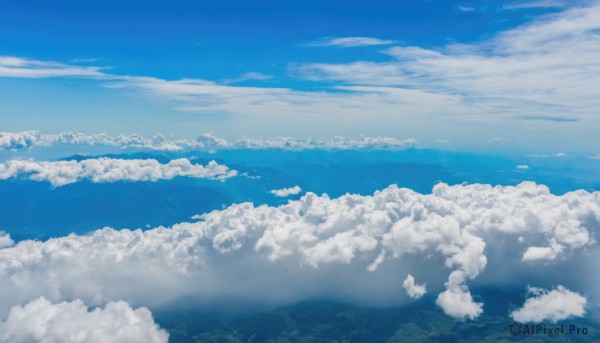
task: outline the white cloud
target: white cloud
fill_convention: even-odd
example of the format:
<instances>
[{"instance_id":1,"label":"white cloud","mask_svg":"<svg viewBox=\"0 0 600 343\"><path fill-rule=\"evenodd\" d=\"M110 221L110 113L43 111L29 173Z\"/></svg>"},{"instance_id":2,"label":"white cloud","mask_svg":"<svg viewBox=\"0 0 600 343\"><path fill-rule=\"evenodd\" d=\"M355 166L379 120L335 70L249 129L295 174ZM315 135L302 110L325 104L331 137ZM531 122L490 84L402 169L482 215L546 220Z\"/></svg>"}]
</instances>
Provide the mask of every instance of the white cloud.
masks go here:
<instances>
[{"instance_id":1,"label":"white cloud","mask_svg":"<svg viewBox=\"0 0 600 343\"><path fill-rule=\"evenodd\" d=\"M453 271L450 275L446 286L447 290L439 294L436 300L436 304L441 307L444 313L454 318L462 320L469 319L474 319L483 313L483 303L474 302L468 288L464 283L464 272L460 271Z\"/></svg>"},{"instance_id":2,"label":"white cloud","mask_svg":"<svg viewBox=\"0 0 600 343\"><path fill-rule=\"evenodd\" d=\"M27 148L33 146L39 139L40 134L36 131L25 131L21 132L0 132L0 149L12 150L19 149Z\"/></svg>"},{"instance_id":3,"label":"white cloud","mask_svg":"<svg viewBox=\"0 0 600 343\"><path fill-rule=\"evenodd\" d=\"M13 160L0 164L0 180L23 176L35 181L48 181L54 186L61 186L83 180L89 180L95 183L101 183L121 181L155 181L163 179L171 179L178 176L217 179L222 180L237 175L237 171L231 170L226 166L220 165L214 161L209 162L206 166L191 163L188 159L184 158L172 160L164 165L153 159L129 159L96 158L98 159L87 159L80 161L71 160L65 161L47 161Z\"/></svg>"},{"instance_id":4,"label":"white cloud","mask_svg":"<svg viewBox=\"0 0 600 343\"><path fill-rule=\"evenodd\" d=\"M55 62L40 61L21 58L8 56L0 56L0 77L33 78L64 77L106 78L108 75L101 72L99 67L86 67L76 66Z\"/></svg>"},{"instance_id":5,"label":"white cloud","mask_svg":"<svg viewBox=\"0 0 600 343\"><path fill-rule=\"evenodd\" d=\"M12 132L0 132L0 149L11 150L15 150L43 146L49 147L58 144L78 144L114 146L122 148L135 148L165 151L176 151L184 149L181 145L186 142L177 142L166 139L163 135L158 134L151 138L146 138L135 134L127 135L109 136L103 133L88 135L82 133L64 132L56 134L42 134L38 131L30 130L32 131Z\"/></svg>"},{"instance_id":6,"label":"white cloud","mask_svg":"<svg viewBox=\"0 0 600 343\"><path fill-rule=\"evenodd\" d=\"M516 168L519 169L525 170L529 169L529 166L525 165L517 165Z\"/></svg>"},{"instance_id":7,"label":"white cloud","mask_svg":"<svg viewBox=\"0 0 600 343\"><path fill-rule=\"evenodd\" d=\"M306 44L306 46L321 47L333 46L346 48L349 47L372 46L381 45L388 45L397 43L396 41L390 40L385 40L377 38L367 37L340 37L336 38L332 37L326 37Z\"/></svg>"},{"instance_id":8,"label":"white cloud","mask_svg":"<svg viewBox=\"0 0 600 343\"><path fill-rule=\"evenodd\" d=\"M22 306L15 306L11 309L7 319L0 323L0 342L13 343L39 342L46 343L103 343L107 342L118 343L167 343L169 334L164 330L160 329L154 321L150 312L147 308L141 308L134 310L126 303L122 301L108 303L104 309L99 308L89 311L81 300L53 304L45 298L41 297Z\"/></svg>"},{"instance_id":9,"label":"white cloud","mask_svg":"<svg viewBox=\"0 0 600 343\"><path fill-rule=\"evenodd\" d=\"M107 73L99 68L30 60L16 57L2 57L0 76L29 77L71 76L98 79L104 87L134 89L148 96L171 100L175 110L217 115L225 113L240 115L238 120L251 125L269 121L273 126L307 128L319 119L324 129L334 126L342 132L356 132L365 128L375 132L374 123L383 122L420 132L430 132L432 120L439 126L456 129L468 122L489 133L512 127L511 135L529 135L531 124L563 133L563 128L569 127L568 135L594 134L592 129L598 120L600 73L600 48L598 31L600 27L600 2L585 2L587 7L574 6L557 13L535 17L528 23L499 33L484 41L453 43L435 49L421 46L395 46L384 51L388 59L337 64L327 63L308 63L289 68L293 75L320 82L333 81L335 85L312 91L270 87L238 87L206 80L192 79L170 80L140 76L121 76ZM342 46L388 43L393 42L369 37L342 37L325 39L314 44L335 44ZM552 134L537 138L547 143L553 143ZM537 5L549 5L549 1L536 1ZM455 141L459 136L455 133L451 139Z\"/></svg>"},{"instance_id":10,"label":"white cloud","mask_svg":"<svg viewBox=\"0 0 600 343\"><path fill-rule=\"evenodd\" d=\"M459 11L464 12L471 12L475 11L475 8L469 6L459 5L458 8Z\"/></svg>"},{"instance_id":11,"label":"white cloud","mask_svg":"<svg viewBox=\"0 0 600 343\"><path fill-rule=\"evenodd\" d=\"M237 78L224 80L223 82L227 84L229 84L241 82L254 80L255 81L264 81L273 79L272 75L265 74L258 72L249 72L243 74Z\"/></svg>"},{"instance_id":12,"label":"white cloud","mask_svg":"<svg viewBox=\"0 0 600 343\"><path fill-rule=\"evenodd\" d=\"M473 120L473 116L478 116L482 121L481 113L487 113L489 121L500 117L510 120L519 120L534 113L543 113L546 118L559 118L570 125L578 120L596 120L598 116L594 109L600 107L600 100L595 91L600 83L600 48L598 31L600 27L600 3L594 1L587 7L575 7L559 13L539 17L531 22L516 28L501 32L492 38L482 42L469 44L451 44L436 50L414 46L389 48L385 52L395 60L383 62L358 61L344 64L315 63L300 65L296 70L307 79L319 81L333 81L362 86L387 86L402 89L414 89L433 95L452 95L461 94L457 103L446 108L446 112L455 115L462 113Z\"/></svg>"},{"instance_id":13,"label":"white cloud","mask_svg":"<svg viewBox=\"0 0 600 343\"><path fill-rule=\"evenodd\" d=\"M11 239L10 234L0 230L0 249L12 246L14 243L15 242Z\"/></svg>"},{"instance_id":14,"label":"white cloud","mask_svg":"<svg viewBox=\"0 0 600 343\"><path fill-rule=\"evenodd\" d=\"M502 269L506 268L520 286L519 273L526 274L548 265L558 265L571 256L594 248L593 232L600 229L600 193L581 190L559 196L551 195L547 187L525 182L517 186L462 185L452 186L437 184L431 194L420 194L408 189L391 186L370 196L348 194L336 199L308 193L299 199L277 207L242 203L195 217L201 221L142 231L102 229L87 235L72 235L43 241L22 241L13 246L0 249L0 281L4 290L0 293L0 318L13 306L43 295L54 302L78 298L95 306L114 300L125 299L134 306L156 306L170 303L182 297L204 301L235 297L243 300L264 303L288 303L312 297L332 297L369 304L398 304L408 299L397 287L403 281L400 277L417 269L435 271L421 276L430 288L441 287L440 267L453 271L438 302L448 314L462 319L477 316L479 306L470 296L464 280L479 278L489 263L495 264L494 273L486 273L485 280L506 279ZM545 256L544 265L522 260L530 247L539 247L549 240L563 247L554 259ZM583 277L587 270L580 266L568 269L576 277ZM463 303L468 305L460 310L454 307Z\"/></svg>"},{"instance_id":15,"label":"white cloud","mask_svg":"<svg viewBox=\"0 0 600 343\"><path fill-rule=\"evenodd\" d=\"M207 151L214 151L228 149L279 149L292 150L315 149L373 149L384 148L395 149L413 147L418 144L414 138L404 139L399 139L391 137L376 137L360 136L356 138L349 138L337 136L329 140L305 139L297 139L289 137L280 137L269 139L254 139L246 137L229 140L216 136L211 133L205 133L193 140L185 139L167 139L163 134L158 134L151 138L146 138L135 134L127 135L109 136L105 134L97 134L87 135L82 133L64 132L56 134L42 134L37 131L25 131L21 132L0 132L0 149L11 150L16 150L37 147L48 147L60 144L80 144L113 146L123 149L131 148L164 151L177 151L193 149Z\"/></svg>"},{"instance_id":16,"label":"white cloud","mask_svg":"<svg viewBox=\"0 0 600 343\"><path fill-rule=\"evenodd\" d=\"M503 6L502 8L506 10L518 10L522 9L543 8L562 8L567 7L568 3L564 1L558 0L537 0L533 1L523 1L510 3Z\"/></svg>"},{"instance_id":17,"label":"white cloud","mask_svg":"<svg viewBox=\"0 0 600 343\"><path fill-rule=\"evenodd\" d=\"M564 249L564 246L556 242L556 239L552 238L549 243L549 246L545 247L535 247L533 246L528 248L523 255L522 258L523 261L549 260L553 260L563 253Z\"/></svg>"},{"instance_id":18,"label":"white cloud","mask_svg":"<svg viewBox=\"0 0 600 343\"><path fill-rule=\"evenodd\" d=\"M296 186L288 188L278 189L271 190L270 193L278 197L286 197L300 193L302 189L298 186L296 184Z\"/></svg>"},{"instance_id":19,"label":"white cloud","mask_svg":"<svg viewBox=\"0 0 600 343\"><path fill-rule=\"evenodd\" d=\"M409 274L405 280L404 280L402 285L405 289L410 298L417 299L421 298L427 292L426 289L426 284L416 284L413 276Z\"/></svg>"},{"instance_id":20,"label":"white cloud","mask_svg":"<svg viewBox=\"0 0 600 343\"><path fill-rule=\"evenodd\" d=\"M527 155L528 157L541 158L561 157L563 157L567 156L567 154L563 152L557 152L559 153L547 154L537 154Z\"/></svg>"},{"instance_id":21,"label":"white cloud","mask_svg":"<svg viewBox=\"0 0 600 343\"><path fill-rule=\"evenodd\" d=\"M511 315L513 319L519 322L539 322L548 321L555 322L573 317L580 317L584 316L587 303L587 298L564 287L559 285L557 288L550 291L538 288L530 288L529 293L534 296L527 299L523 307L512 312Z\"/></svg>"}]
</instances>

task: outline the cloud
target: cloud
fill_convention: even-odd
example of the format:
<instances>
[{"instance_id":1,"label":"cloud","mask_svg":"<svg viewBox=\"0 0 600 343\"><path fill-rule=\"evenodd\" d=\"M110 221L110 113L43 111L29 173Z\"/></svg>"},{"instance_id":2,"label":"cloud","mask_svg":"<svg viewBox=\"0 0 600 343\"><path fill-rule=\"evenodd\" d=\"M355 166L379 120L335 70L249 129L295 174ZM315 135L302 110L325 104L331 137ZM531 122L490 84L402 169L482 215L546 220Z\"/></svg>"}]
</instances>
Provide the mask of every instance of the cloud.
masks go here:
<instances>
[{"instance_id":1,"label":"cloud","mask_svg":"<svg viewBox=\"0 0 600 343\"><path fill-rule=\"evenodd\" d=\"M403 281L401 276L419 271L435 271L419 275L430 290L440 290L444 284L443 269L450 272L445 289L438 298L438 303L447 314L459 318L472 318L478 316L480 305L471 298L465 280L475 280L481 284L510 280L521 287L524 280L536 281L546 276L553 266L568 273L549 273L555 278L566 277L568 282L585 279L590 271L575 258L576 269L568 264L572 259L596 248L592 233L600 229L600 193L581 190L559 196L551 194L546 187L527 182L517 186L461 185L436 184L431 194L420 194L408 189L391 186L370 196L348 194L335 199L310 193L278 207L242 203L198 216L199 221L177 224L169 228L160 227L144 231L106 228L83 235L72 235L41 241L22 241L13 246L0 249L0 318L12 307L43 295L54 302L71 299L81 299L87 304L98 306L114 300L125 299L133 306L163 306L182 299L203 303L234 298L240 303L279 304L314 298L331 298L372 305L400 304L410 299L397 288ZM562 247L552 259L522 261L530 247L542 247L549 241ZM597 289L597 284L591 281L585 284L591 292ZM488 265L493 264L493 273L483 273ZM531 280L538 270L543 275Z\"/></svg>"},{"instance_id":2,"label":"cloud","mask_svg":"<svg viewBox=\"0 0 600 343\"><path fill-rule=\"evenodd\" d=\"M8 56L0 56L0 77L31 78L67 77L103 78L109 77L106 73L101 72L101 68L97 67L85 67L69 65L57 62L40 61L21 58Z\"/></svg>"},{"instance_id":3,"label":"cloud","mask_svg":"<svg viewBox=\"0 0 600 343\"><path fill-rule=\"evenodd\" d=\"M435 140L437 143L446 144L450 143L450 141L445 139L437 139Z\"/></svg>"},{"instance_id":4,"label":"cloud","mask_svg":"<svg viewBox=\"0 0 600 343\"><path fill-rule=\"evenodd\" d=\"M430 129L431 120L444 127L458 129L458 123L474 123L480 130L497 131L499 125L510 126L525 119L540 121L554 131L568 122L570 131L579 133L578 128L587 128L599 118L596 110L600 105L597 89L600 82L600 47L598 35L600 2L585 2L586 6L573 6L556 13L539 16L520 26L499 32L488 39L471 42L455 42L436 48L421 46L395 46L385 49L383 58L342 63L305 63L290 67L291 76L320 82L320 87L296 88L235 86L202 79L169 80L152 77L111 74L99 67L83 66L6 56L2 58L0 76L21 77L45 77L64 76L94 78L103 86L114 89L132 89L149 97L168 100L174 110L215 115L226 113L240 115L239 119L251 124L266 121L290 128L290 121L302 127L309 127L318 118L324 125L356 132L357 128L373 128L373 123L382 121L423 132ZM312 44L346 46L393 42L369 37L328 37ZM527 123L514 133L526 133ZM547 5L551 2L533 2Z\"/></svg>"},{"instance_id":5,"label":"cloud","mask_svg":"<svg viewBox=\"0 0 600 343\"><path fill-rule=\"evenodd\" d=\"M537 154L527 155L528 157L541 158L549 158L554 157L558 158L567 156L567 154L563 152L557 152L559 153L547 154Z\"/></svg>"},{"instance_id":6,"label":"cloud","mask_svg":"<svg viewBox=\"0 0 600 343\"><path fill-rule=\"evenodd\" d=\"M273 79L272 75L265 74L258 72L247 72L249 73L245 73L237 78L224 80L223 82L227 84L229 84L241 82L254 80L257 81L264 81Z\"/></svg>"},{"instance_id":7,"label":"cloud","mask_svg":"<svg viewBox=\"0 0 600 343\"><path fill-rule=\"evenodd\" d=\"M157 160L151 159L144 160L138 159L125 160L127 159L99 158L95 159L87 159L80 161L71 160L65 161L47 161L13 160L0 164L0 180L25 176L32 181L47 181L56 187L84 180L88 180L95 183L101 183L123 181L157 181L163 179L171 179L178 176L224 180L237 175L236 171L212 161L205 166L193 164L186 158L172 160L165 164L161 164Z\"/></svg>"},{"instance_id":8,"label":"cloud","mask_svg":"<svg viewBox=\"0 0 600 343\"><path fill-rule=\"evenodd\" d=\"M368 37L325 37L306 44L306 46L319 47L325 47L329 46L344 47L344 48L351 47L370 46L383 45L388 45L397 43L396 41L390 40L385 40L376 38Z\"/></svg>"},{"instance_id":9,"label":"cloud","mask_svg":"<svg viewBox=\"0 0 600 343\"><path fill-rule=\"evenodd\" d=\"M567 7L568 3L564 1L558 0L537 0L535 1L525 1L515 2L502 6L502 9L509 10L531 9L540 8L562 8Z\"/></svg>"},{"instance_id":10,"label":"cloud","mask_svg":"<svg viewBox=\"0 0 600 343\"><path fill-rule=\"evenodd\" d=\"M517 165L516 168L518 169L525 170L529 169L529 166L525 165Z\"/></svg>"},{"instance_id":11,"label":"cloud","mask_svg":"<svg viewBox=\"0 0 600 343\"><path fill-rule=\"evenodd\" d=\"M270 193L278 197L286 197L292 195L294 195L300 193L302 189L298 186L296 184L296 186L288 188L278 189L271 190Z\"/></svg>"},{"instance_id":12,"label":"cloud","mask_svg":"<svg viewBox=\"0 0 600 343\"><path fill-rule=\"evenodd\" d=\"M28 131L16 132L0 132L0 149L11 150L23 149L43 146L48 147L59 144L76 144L97 145L116 146L124 149L129 148L136 148L163 151L177 151L183 149L182 144L186 142L176 142L169 140L162 134L158 134L151 138L146 138L135 134L127 135L109 136L103 133L89 135L81 133L63 132L56 134L41 134L39 131L32 130Z\"/></svg>"},{"instance_id":13,"label":"cloud","mask_svg":"<svg viewBox=\"0 0 600 343\"><path fill-rule=\"evenodd\" d=\"M99 58L75 58L77 59L73 59L69 62L74 63L92 63L97 62L103 59Z\"/></svg>"},{"instance_id":14,"label":"cloud","mask_svg":"<svg viewBox=\"0 0 600 343\"><path fill-rule=\"evenodd\" d=\"M428 49L417 46L402 46L392 47L384 51L394 60L381 62L361 61L341 64L311 63L301 65L296 68L297 72L306 79L317 81L340 82L350 85L371 86L386 86L401 89L415 89L428 94L460 95L457 102L446 109L446 113L457 115L461 113L468 117L481 117L480 113L485 112L488 118L531 117L531 113L545 113L532 119L558 122L584 120L598 118L593 109L600 106L600 101L595 92L600 81L600 50L598 42L600 3L594 2L588 6L571 8L559 13L538 17L529 23L500 33L484 41L468 44L453 43L438 49ZM458 110L463 105L466 112Z\"/></svg>"},{"instance_id":15,"label":"cloud","mask_svg":"<svg viewBox=\"0 0 600 343\"><path fill-rule=\"evenodd\" d=\"M22 306L15 306L11 309L7 319L0 323L0 342L12 343L23 342L66 343L102 343L106 342L123 343L166 343L168 339L168 333L160 328L154 321L150 312L147 308L132 309L128 304L122 301L108 303L103 309L99 308L89 311L81 300L53 304L43 297L41 297Z\"/></svg>"},{"instance_id":16,"label":"cloud","mask_svg":"<svg viewBox=\"0 0 600 343\"><path fill-rule=\"evenodd\" d=\"M540 115L534 116L530 115L526 115L524 116L520 116L521 119L528 120L550 121L553 122L576 122L580 119L563 117L553 116L544 116Z\"/></svg>"},{"instance_id":17,"label":"cloud","mask_svg":"<svg viewBox=\"0 0 600 343\"><path fill-rule=\"evenodd\" d=\"M483 303L475 303L466 285L464 285L464 272L460 271L455 271L450 274L447 284L446 282L446 291L439 294L436 300L436 304L441 307L444 313L454 318L462 320L469 319L474 319L483 313Z\"/></svg>"},{"instance_id":18,"label":"cloud","mask_svg":"<svg viewBox=\"0 0 600 343\"><path fill-rule=\"evenodd\" d=\"M3 231L0 231L0 249L12 246L14 243L9 234Z\"/></svg>"},{"instance_id":19,"label":"cloud","mask_svg":"<svg viewBox=\"0 0 600 343\"><path fill-rule=\"evenodd\" d=\"M76 145L81 144L97 146L97 145L112 146L124 149L132 148L165 151L195 150L212 151L232 149L279 149L292 150L315 149L379 149L383 148L396 149L413 147L418 144L414 138L400 139L389 137L376 137L360 136L356 138L349 138L338 136L328 140L306 139L297 139L289 137L280 137L269 139L254 139L246 137L230 140L219 137L211 133L205 133L193 140L187 139L167 139L163 134L158 134L151 138L146 138L135 134L127 135L109 136L105 134L97 134L87 135L82 133L64 132L57 134L42 134L37 131L25 131L21 132L0 132L0 149L9 150L15 150L39 147L49 147L59 144L71 144Z\"/></svg>"},{"instance_id":20,"label":"cloud","mask_svg":"<svg viewBox=\"0 0 600 343\"><path fill-rule=\"evenodd\" d=\"M546 321L555 322L573 317L583 317L585 314L585 308L587 304L587 298L575 292L569 290L563 286L560 285L551 291L538 288L530 288L528 293L533 296L527 299L523 307L510 313L513 319L519 322L541 322Z\"/></svg>"},{"instance_id":21,"label":"cloud","mask_svg":"<svg viewBox=\"0 0 600 343\"><path fill-rule=\"evenodd\" d=\"M563 253L564 247L560 244L558 244L554 238L549 241L549 246L543 247L537 247L533 246L528 248L523 255L522 258L523 261L549 260L553 260Z\"/></svg>"},{"instance_id":22,"label":"cloud","mask_svg":"<svg viewBox=\"0 0 600 343\"><path fill-rule=\"evenodd\" d=\"M459 5L458 8L459 11L464 12L471 12L475 11L475 8L469 6Z\"/></svg>"},{"instance_id":23,"label":"cloud","mask_svg":"<svg viewBox=\"0 0 600 343\"><path fill-rule=\"evenodd\" d=\"M422 297L427 292L426 289L426 284L415 284L415 281L413 276L409 274L402 284L410 298L414 299L418 299Z\"/></svg>"}]
</instances>

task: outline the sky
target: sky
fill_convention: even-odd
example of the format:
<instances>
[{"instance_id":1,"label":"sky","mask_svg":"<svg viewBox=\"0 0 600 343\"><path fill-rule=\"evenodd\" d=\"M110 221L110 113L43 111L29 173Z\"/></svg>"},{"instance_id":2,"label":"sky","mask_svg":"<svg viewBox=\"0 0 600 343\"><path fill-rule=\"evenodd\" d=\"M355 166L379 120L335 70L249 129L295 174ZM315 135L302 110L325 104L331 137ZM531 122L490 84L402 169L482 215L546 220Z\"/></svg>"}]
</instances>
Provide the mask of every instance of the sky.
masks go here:
<instances>
[{"instance_id":1,"label":"sky","mask_svg":"<svg viewBox=\"0 0 600 343\"><path fill-rule=\"evenodd\" d=\"M180 308L235 310L274 308L312 299L327 299L374 307L402 306L425 296L457 323L487 319L494 307L505 309L506 320L527 323L552 323L600 316L600 293L598 268L600 217L600 113L600 0L415 1L54 1L0 0L0 285L0 343L20 341L73 342L168 342L170 324L153 319L153 313ZM482 289L492 286L520 296L521 302L482 296Z\"/></svg>"},{"instance_id":2,"label":"sky","mask_svg":"<svg viewBox=\"0 0 600 343\"><path fill-rule=\"evenodd\" d=\"M574 152L597 154L600 146L596 133L599 126L598 109L600 5L595 1L422 1L378 1L371 4L344 1L258 2L231 1L211 2L183 1L158 2L118 1L4 1L0 3L0 123L2 131L38 130L44 133L74 132L153 135L159 133L179 138L192 138L209 131L226 138L259 137L330 138L337 135L352 136L362 135L417 139L419 146L460 150L539 153Z\"/></svg>"}]
</instances>

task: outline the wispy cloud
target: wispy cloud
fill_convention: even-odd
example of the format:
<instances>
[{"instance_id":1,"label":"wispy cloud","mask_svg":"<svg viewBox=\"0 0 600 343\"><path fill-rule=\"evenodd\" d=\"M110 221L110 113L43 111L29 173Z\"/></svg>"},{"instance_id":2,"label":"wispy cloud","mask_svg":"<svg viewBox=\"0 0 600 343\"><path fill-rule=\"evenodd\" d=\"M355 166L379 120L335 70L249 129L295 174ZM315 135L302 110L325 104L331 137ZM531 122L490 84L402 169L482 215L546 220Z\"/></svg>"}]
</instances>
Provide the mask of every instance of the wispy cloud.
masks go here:
<instances>
[{"instance_id":1,"label":"wispy cloud","mask_svg":"<svg viewBox=\"0 0 600 343\"><path fill-rule=\"evenodd\" d=\"M247 72L249 73L245 73L240 76L236 78L223 80L223 83L228 84L237 83L247 81L263 81L272 80L274 76L257 72Z\"/></svg>"},{"instance_id":2,"label":"wispy cloud","mask_svg":"<svg viewBox=\"0 0 600 343\"><path fill-rule=\"evenodd\" d=\"M528 120L548 121L557 122L575 122L579 121L579 120L575 118L561 117L554 116L534 115L523 115L525 116L520 116L521 119Z\"/></svg>"},{"instance_id":3,"label":"wispy cloud","mask_svg":"<svg viewBox=\"0 0 600 343\"><path fill-rule=\"evenodd\" d=\"M66 77L106 78L108 75L102 72L100 67L92 67L94 66L84 67L71 65L55 62L40 61L21 58L8 56L0 56L0 77L31 78Z\"/></svg>"},{"instance_id":4,"label":"wispy cloud","mask_svg":"<svg viewBox=\"0 0 600 343\"><path fill-rule=\"evenodd\" d=\"M318 90L299 90L281 87L255 87L226 84L251 79L267 79L268 75L248 73L237 79L220 82L196 79L167 80L154 77L115 75L100 67L71 65L12 57L0 57L0 76L37 78L46 77L81 77L98 79L104 87L134 89L149 96L172 100L174 110L210 114L239 114L256 123L265 120L287 122L291 120L307 125L316 115L324 125L363 127L380 119L392 124L407 125L417 129L427 128L433 117L441 125L456 125L457 120L478 123L513 123L518 120L543 121L545 125L578 125L599 119L600 97L598 93L600 82L600 2L586 7L569 8L562 12L540 17L525 25L499 33L488 40L469 44L451 44L436 49L417 46L396 46L382 50L388 61L357 61L339 64L325 63L306 63L289 67L294 76L317 82L328 82L327 86ZM390 44L394 41L368 37L342 37L317 40L309 45L343 47Z\"/></svg>"},{"instance_id":5,"label":"wispy cloud","mask_svg":"<svg viewBox=\"0 0 600 343\"><path fill-rule=\"evenodd\" d=\"M560 0L536 0L534 1L522 1L510 3L503 6L502 8L506 10L518 10L522 9L543 8L563 8L568 6L568 2Z\"/></svg>"},{"instance_id":6,"label":"wispy cloud","mask_svg":"<svg viewBox=\"0 0 600 343\"><path fill-rule=\"evenodd\" d=\"M545 154L535 154L527 155L528 157L541 158L547 158L556 157L558 158L567 156L567 154L563 152L557 152L559 153Z\"/></svg>"},{"instance_id":7,"label":"wispy cloud","mask_svg":"<svg viewBox=\"0 0 600 343\"><path fill-rule=\"evenodd\" d=\"M103 59L99 58L76 58L69 61L72 63L92 63L97 62Z\"/></svg>"},{"instance_id":8,"label":"wispy cloud","mask_svg":"<svg viewBox=\"0 0 600 343\"><path fill-rule=\"evenodd\" d=\"M598 117L595 109L600 107L600 98L597 91L600 84L600 19L600 4L596 3L588 7L572 8L560 13L541 17L528 24L503 32L488 40L473 44L451 44L439 49L428 49L416 46L393 47L383 51L395 60L384 62L357 61L343 64L314 63L297 66L296 71L307 79L317 81L332 81L355 85L383 86L414 89L430 94L460 95L460 103L469 104L469 109L480 107L479 118L482 112L491 118L511 114L521 117L534 119L530 113L544 113L538 120L546 119L557 123ZM453 112L459 110L456 105L447 110Z\"/></svg>"},{"instance_id":9,"label":"wispy cloud","mask_svg":"<svg viewBox=\"0 0 600 343\"><path fill-rule=\"evenodd\" d=\"M336 47L354 47L367 46L388 45L395 44L398 42L393 40L388 40L370 37L324 37L309 43L305 44L306 46L319 47L335 46Z\"/></svg>"},{"instance_id":10,"label":"wispy cloud","mask_svg":"<svg viewBox=\"0 0 600 343\"><path fill-rule=\"evenodd\" d=\"M475 8L470 6L459 5L458 8L459 11L464 12L471 12L475 11Z\"/></svg>"}]
</instances>

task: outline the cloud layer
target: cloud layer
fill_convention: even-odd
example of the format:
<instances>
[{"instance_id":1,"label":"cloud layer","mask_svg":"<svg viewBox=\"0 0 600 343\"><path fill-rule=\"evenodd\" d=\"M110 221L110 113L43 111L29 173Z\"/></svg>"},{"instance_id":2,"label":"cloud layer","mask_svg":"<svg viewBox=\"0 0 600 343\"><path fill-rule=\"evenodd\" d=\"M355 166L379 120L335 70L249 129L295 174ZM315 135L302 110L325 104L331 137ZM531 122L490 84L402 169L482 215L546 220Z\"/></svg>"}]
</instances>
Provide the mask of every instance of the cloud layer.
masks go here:
<instances>
[{"instance_id":1,"label":"cloud layer","mask_svg":"<svg viewBox=\"0 0 600 343\"><path fill-rule=\"evenodd\" d=\"M420 194L410 190L391 186L371 196L346 195L336 199L308 193L300 199L278 207L260 206L244 203L199 216L200 221L142 231L103 229L84 236L74 235L44 241L22 241L14 246L0 249L0 280L4 286L0 298L0 316L13 306L42 295L54 302L79 298L92 305L100 305L112 300L127 299L135 306L160 306L184 297L202 302L233 298L262 304L291 302L313 297L331 297L368 304L398 304L408 300L399 287L403 281L399 276L410 274L427 283L434 292L447 288L438 295L438 304L447 314L460 319L474 318L481 313L481 304L473 300L467 287L468 280L491 282L514 280L520 286L539 271L559 264L563 269L570 259L595 248L593 235L600 227L600 194L578 191L559 196L552 195L546 187L530 183L511 187L481 185L451 186L439 183L430 194ZM531 249L552 246L560 246L549 253L537 254L534 259L525 258ZM584 266L568 269L574 279L585 279L587 274ZM494 273L483 273L489 263L494 264Z\"/></svg>"},{"instance_id":2,"label":"cloud layer","mask_svg":"<svg viewBox=\"0 0 600 343\"><path fill-rule=\"evenodd\" d=\"M296 186L288 188L278 189L271 190L270 193L278 197L287 197L287 196L299 194L302 190L299 186L296 185Z\"/></svg>"},{"instance_id":3,"label":"cloud layer","mask_svg":"<svg viewBox=\"0 0 600 343\"><path fill-rule=\"evenodd\" d=\"M168 333L160 328L155 323L150 312L147 308L132 309L128 304L122 301L108 303L103 309L99 308L89 311L81 300L53 304L45 298L41 297L22 306L14 306L5 321L0 322L0 342L13 343L39 342L46 343L164 343L168 342Z\"/></svg>"},{"instance_id":4,"label":"cloud layer","mask_svg":"<svg viewBox=\"0 0 600 343\"><path fill-rule=\"evenodd\" d=\"M546 290L538 288L530 288L529 293L533 296L527 299L523 307L512 312L511 315L517 322L539 322L548 321L555 322L573 317L580 317L584 316L587 303L587 299L583 296L564 287L559 285L556 289L550 290Z\"/></svg>"},{"instance_id":5,"label":"cloud layer","mask_svg":"<svg viewBox=\"0 0 600 343\"><path fill-rule=\"evenodd\" d=\"M95 183L101 183L123 181L157 181L163 179L171 179L179 176L199 178L206 178L223 180L237 175L237 171L231 170L226 166L220 165L214 161L209 162L206 166L191 163L188 159L184 158L172 160L164 165L153 159L124 159L98 158L96 159L87 159L80 161L71 160L65 161L43 161L13 160L0 164L0 180L19 177L23 176L35 181L46 181L57 187L83 180L88 180Z\"/></svg>"},{"instance_id":6,"label":"cloud layer","mask_svg":"<svg viewBox=\"0 0 600 343\"><path fill-rule=\"evenodd\" d=\"M195 149L206 151L213 151L229 149L281 149L292 150L315 149L365 149L388 148L393 149L413 147L418 143L413 139L400 139L389 137L373 137L361 136L357 138L336 137L330 140L304 139L296 139L289 137L279 137L271 139L255 139L244 137L239 139L229 140L207 133L201 135L194 140L182 139L167 139L164 135L158 134L151 138L147 138L137 135L127 135L111 136L104 134L98 134L88 135L81 133L65 132L57 134L42 134L37 131L25 131L21 132L0 132L0 149L9 150L16 150L43 146L48 147L59 144L79 144L112 146L124 149L128 148L145 149L163 151L177 151Z\"/></svg>"}]
</instances>

